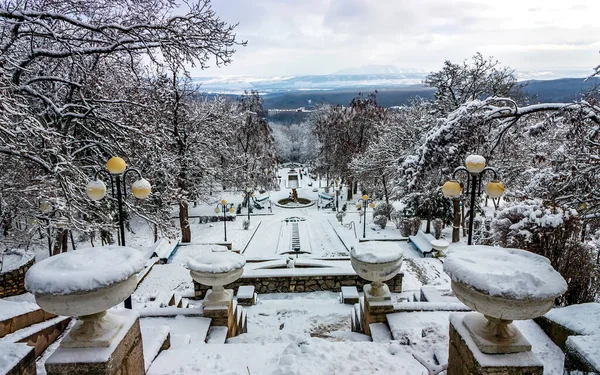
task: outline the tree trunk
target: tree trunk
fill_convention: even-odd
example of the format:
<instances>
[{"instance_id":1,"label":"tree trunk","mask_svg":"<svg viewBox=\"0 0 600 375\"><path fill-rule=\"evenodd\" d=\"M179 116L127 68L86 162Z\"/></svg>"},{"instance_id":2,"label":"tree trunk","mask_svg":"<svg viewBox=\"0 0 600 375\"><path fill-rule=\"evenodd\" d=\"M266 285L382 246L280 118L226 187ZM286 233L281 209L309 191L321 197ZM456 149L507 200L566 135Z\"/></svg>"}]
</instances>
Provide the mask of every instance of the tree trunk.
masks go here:
<instances>
[{"instance_id":1,"label":"tree trunk","mask_svg":"<svg viewBox=\"0 0 600 375\"><path fill-rule=\"evenodd\" d=\"M462 206L462 210L461 214L462 218L461 218L463 233L463 237L465 237L468 235L467 232L466 222L465 217L466 217L465 210L465 206L463 202Z\"/></svg>"},{"instance_id":2,"label":"tree trunk","mask_svg":"<svg viewBox=\"0 0 600 375\"><path fill-rule=\"evenodd\" d=\"M179 202L179 217L181 232L181 243L187 243L191 242L191 229L189 223L188 203L184 200Z\"/></svg>"},{"instance_id":3,"label":"tree trunk","mask_svg":"<svg viewBox=\"0 0 600 375\"><path fill-rule=\"evenodd\" d=\"M358 192L358 181L354 181L353 192L355 194L359 193Z\"/></svg>"},{"instance_id":4,"label":"tree trunk","mask_svg":"<svg viewBox=\"0 0 600 375\"><path fill-rule=\"evenodd\" d=\"M453 243L461 241L460 240L460 226L461 220L460 207L460 203L458 199L453 199L453 216L452 241Z\"/></svg>"},{"instance_id":5,"label":"tree trunk","mask_svg":"<svg viewBox=\"0 0 600 375\"><path fill-rule=\"evenodd\" d=\"M67 252L68 242L68 231L64 229L58 229L57 231L56 240L54 244L53 255L57 255L63 252Z\"/></svg>"},{"instance_id":6,"label":"tree trunk","mask_svg":"<svg viewBox=\"0 0 600 375\"><path fill-rule=\"evenodd\" d=\"M157 242L158 240L158 227L155 223L154 225L154 242Z\"/></svg>"},{"instance_id":7,"label":"tree trunk","mask_svg":"<svg viewBox=\"0 0 600 375\"><path fill-rule=\"evenodd\" d=\"M384 194L386 203L389 207L389 198L386 181L385 177L386 176L382 174L382 183L384 190ZM390 214L391 216L391 212L389 211L388 211L388 219L389 221L391 219Z\"/></svg>"},{"instance_id":8,"label":"tree trunk","mask_svg":"<svg viewBox=\"0 0 600 375\"><path fill-rule=\"evenodd\" d=\"M347 201L348 201L352 200L353 196L352 185L353 187L353 179L351 178L348 179L347 188Z\"/></svg>"},{"instance_id":9,"label":"tree trunk","mask_svg":"<svg viewBox=\"0 0 600 375\"><path fill-rule=\"evenodd\" d=\"M72 250L76 250L76 247L73 234L72 230L70 230L69 233L70 238L72 246Z\"/></svg>"},{"instance_id":10,"label":"tree trunk","mask_svg":"<svg viewBox=\"0 0 600 375\"><path fill-rule=\"evenodd\" d=\"M426 229L425 233L431 233L431 220L432 218L431 211L430 209L427 213L427 216Z\"/></svg>"}]
</instances>

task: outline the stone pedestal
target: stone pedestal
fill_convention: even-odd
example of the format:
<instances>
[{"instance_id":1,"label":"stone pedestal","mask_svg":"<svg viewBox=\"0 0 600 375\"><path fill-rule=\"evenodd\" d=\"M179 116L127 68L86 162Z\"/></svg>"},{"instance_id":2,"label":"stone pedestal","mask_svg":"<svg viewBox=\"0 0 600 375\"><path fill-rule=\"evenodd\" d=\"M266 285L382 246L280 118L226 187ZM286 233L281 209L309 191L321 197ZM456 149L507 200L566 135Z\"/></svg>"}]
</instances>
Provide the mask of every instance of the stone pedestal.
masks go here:
<instances>
[{"instance_id":1,"label":"stone pedestal","mask_svg":"<svg viewBox=\"0 0 600 375\"><path fill-rule=\"evenodd\" d=\"M371 286L372 285L368 284L364 286L364 297L362 300L361 308L362 312L362 321L363 333L370 336L370 323L383 323L387 322L386 315L393 312L394 310L393 304L391 300L391 295L386 285L384 283L384 288L385 294L382 296L373 296L370 294Z\"/></svg>"},{"instance_id":2,"label":"stone pedestal","mask_svg":"<svg viewBox=\"0 0 600 375\"><path fill-rule=\"evenodd\" d=\"M68 348L61 346L47 359L45 366L48 375L66 374L71 375L83 374L122 375L143 375L145 371L143 353L142 339L139 322L139 313L129 310L112 311L112 313L121 320L122 328L117 335L113 338L109 347L93 348Z\"/></svg>"},{"instance_id":3,"label":"stone pedestal","mask_svg":"<svg viewBox=\"0 0 600 375\"><path fill-rule=\"evenodd\" d=\"M227 338L236 336L238 332L237 317L237 308L238 310L237 301L233 300L233 290L225 290L230 293L226 293L227 299L223 300L218 303L213 302L203 306L203 315L206 317L211 318L211 326L223 326L228 328ZM207 292L207 297L208 297L212 291Z\"/></svg>"},{"instance_id":4,"label":"stone pedestal","mask_svg":"<svg viewBox=\"0 0 600 375\"><path fill-rule=\"evenodd\" d=\"M470 333L462 322L465 317L472 318L476 313L454 313L450 314L450 321L449 336L450 340L449 351L448 375L543 375L543 365L532 351L507 354L484 354L478 348Z\"/></svg>"}]
</instances>

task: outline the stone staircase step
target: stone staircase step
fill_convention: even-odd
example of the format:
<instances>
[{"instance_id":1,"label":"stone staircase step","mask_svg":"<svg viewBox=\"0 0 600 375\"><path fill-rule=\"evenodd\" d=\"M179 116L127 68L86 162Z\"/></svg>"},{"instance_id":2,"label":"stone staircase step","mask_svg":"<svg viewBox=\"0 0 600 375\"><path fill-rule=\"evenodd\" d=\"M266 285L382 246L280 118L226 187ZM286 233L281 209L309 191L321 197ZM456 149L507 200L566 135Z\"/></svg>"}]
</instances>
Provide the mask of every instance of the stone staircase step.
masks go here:
<instances>
[{"instance_id":1,"label":"stone staircase step","mask_svg":"<svg viewBox=\"0 0 600 375\"><path fill-rule=\"evenodd\" d=\"M159 326L147 326L141 327L141 332L143 343L143 351L145 370L147 371L150 365L159 354L162 351L170 348L170 331L169 327L165 325Z\"/></svg>"},{"instance_id":2,"label":"stone staircase step","mask_svg":"<svg viewBox=\"0 0 600 375\"><path fill-rule=\"evenodd\" d=\"M175 300L174 296L172 292L161 292L156 296L154 300L147 304L148 306L149 307L162 308L170 306L174 306Z\"/></svg>"},{"instance_id":3,"label":"stone staircase step","mask_svg":"<svg viewBox=\"0 0 600 375\"><path fill-rule=\"evenodd\" d=\"M188 347L192 342L192 340L191 335L187 334L170 334L170 348L181 348Z\"/></svg>"},{"instance_id":4,"label":"stone staircase step","mask_svg":"<svg viewBox=\"0 0 600 375\"><path fill-rule=\"evenodd\" d=\"M0 342L0 352L2 361L0 361L0 374L11 375L32 374L36 374L36 362L35 349L23 343L18 343Z\"/></svg>"},{"instance_id":5,"label":"stone staircase step","mask_svg":"<svg viewBox=\"0 0 600 375\"><path fill-rule=\"evenodd\" d=\"M354 324L355 332L363 333L362 324L362 317L360 309L360 304L355 302L352 316Z\"/></svg>"},{"instance_id":6,"label":"stone staircase step","mask_svg":"<svg viewBox=\"0 0 600 375\"><path fill-rule=\"evenodd\" d=\"M239 305L248 306L256 304L256 298L255 287L251 285L244 286L240 286L237 291L237 300Z\"/></svg>"},{"instance_id":7,"label":"stone staircase step","mask_svg":"<svg viewBox=\"0 0 600 375\"><path fill-rule=\"evenodd\" d=\"M173 299L173 305L170 306L174 306L180 308L182 307L182 297L178 294L175 293Z\"/></svg>"},{"instance_id":8,"label":"stone staircase step","mask_svg":"<svg viewBox=\"0 0 600 375\"><path fill-rule=\"evenodd\" d=\"M388 342L392 340L392 335L388 326L384 323L370 323L369 326L373 342Z\"/></svg>"},{"instance_id":9,"label":"stone staircase step","mask_svg":"<svg viewBox=\"0 0 600 375\"><path fill-rule=\"evenodd\" d=\"M0 338L32 325L54 318L56 315L47 312L39 308L35 303L27 302L13 302L0 299Z\"/></svg>"},{"instance_id":10,"label":"stone staircase step","mask_svg":"<svg viewBox=\"0 0 600 375\"><path fill-rule=\"evenodd\" d=\"M357 288L354 286L342 286L341 289L341 298L343 303L346 304L351 304L353 305L359 302L359 294Z\"/></svg>"},{"instance_id":11,"label":"stone staircase step","mask_svg":"<svg viewBox=\"0 0 600 375\"><path fill-rule=\"evenodd\" d=\"M206 343L209 344L225 344L227 337L228 332L228 328L223 326L214 326L209 328L208 334L206 339Z\"/></svg>"},{"instance_id":12,"label":"stone staircase step","mask_svg":"<svg viewBox=\"0 0 600 375\"><path fill-rule=\"evenodd\" d=\"M54 318L29 326L7 335L0 340L0 342L9 343L26 343L34 348L36 358L43 353L49 345L53 343L63 332L67 327L71 321L70 317L59 316Z\"/></svg>"},{"instance_id":13,"label":"stone staircase step","mask_svg":"<svg viewBox=\"0 0 600 375\"><path fill-rule=\"evenodd\" d=\"M245 333L247 333L247 313L245 309L243 309L242 312L242 322L241 331L238 332L238 334Z\"/></svg>"}]
</instances>

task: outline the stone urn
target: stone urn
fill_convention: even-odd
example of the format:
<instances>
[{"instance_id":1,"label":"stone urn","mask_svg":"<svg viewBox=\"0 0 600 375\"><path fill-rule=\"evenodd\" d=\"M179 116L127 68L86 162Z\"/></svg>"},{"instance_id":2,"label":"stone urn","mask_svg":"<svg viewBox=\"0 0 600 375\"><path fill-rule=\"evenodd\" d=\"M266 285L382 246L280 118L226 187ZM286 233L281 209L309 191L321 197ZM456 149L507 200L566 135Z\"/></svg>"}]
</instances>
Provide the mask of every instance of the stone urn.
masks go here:
<instances>
[{"instance_id":1,"label":"stone urn","mask_svg":"<svg viewBox=\"0 0 600 375\"><path fill-rule=\"evenodd\" d=\"M437 240L432 240L431 243L432 248L436 251L436 255L439 257L444 255L444 251L449 247L449 243L447 241L439 239L435 239Z\"/></svg>"},{"instance_id":2,"label":"stone urn","mask_svg":"<svg viewBox=\"0 0 600 375\"><path fill-rule=\"evenodd\" d=\"M372 283L363 287L366 298L373 301L382 300L391 300L391 295L389 289L383 282L392 279L400 270L404 256L400 248L387 246L373 242L363 242L351 248L351 264L357 275L364 279L371 281Z\"/></svg>"},{"instance_id":3,"label":"stone urn","mask_svg":"<svg viewBox=\"0 0 600 375\"><path fill-rule=\"evenodd\" d=\"M137 286L137 274L144 268L144 259L139 251L131 248L118 246L106 246L76 250L50 257L32 266L27 273L25 279L25 286L28 291L35 295L36 303L44 310L57 315L78 317L79 321L62 341L60 346L73 348L98 347L109 347L113 339L124 326L118 317L106 311L119 304L132 294Z\"/></svg>"},{"instance_id":4,"label":"stone urn","mask_svg":"<svg viewBox=\"0 0 600 375\"><path fill-rule=\"evenodd\" d=\"M192 279L200 284L212 287L207 293L203 302L203 307L228 305L233 298L233 290L224 290L224 286L237 280L243 273L243 268L246 262L244 256L228 251L222 251L218 252L208 252L202 253L196 258L189 260L188 265Z\"/></svg>"},{"instance_id":5,"label":"stone urn","mask_svg":"<svg viewBox=\"0 0 600 375\"><path fill-rule=\"evenodd\" d=\"M466 314L463 322L481 352L490 354L523 352L531 350L531 345L512 323L513 320L524 320L533 319L543 315L552 308L554 300L566 291L567 284L560 274L552 268L548 259L524 250L501 248L486 246L460 246L452 249L444 264L444 270L451 278L451 287L455 295L460 301L481 314Z\"/></svg>"}]
</instances>

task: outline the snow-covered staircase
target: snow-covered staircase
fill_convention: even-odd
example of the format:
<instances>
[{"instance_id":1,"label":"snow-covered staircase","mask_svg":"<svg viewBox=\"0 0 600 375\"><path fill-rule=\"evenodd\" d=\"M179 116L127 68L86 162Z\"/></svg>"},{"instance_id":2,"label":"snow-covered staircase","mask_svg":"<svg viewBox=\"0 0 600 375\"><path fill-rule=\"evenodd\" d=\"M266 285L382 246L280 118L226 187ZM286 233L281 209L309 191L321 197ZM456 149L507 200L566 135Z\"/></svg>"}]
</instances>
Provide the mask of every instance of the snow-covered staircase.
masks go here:
<instances>
[{"instance_id":1,"label":"snow-covered staircase","mask_svg":"<svg viewBox=\"0 0 600 375\"><path fill-rule=\"evenodd\" d=\"M41 309L34 302L14 302L6 300L0 300L0 342L5 343L24 343L34 348L34 352L36 357L42 354L49 345L51 344L60 336L70 323L71 318L53 315Z\"/></svg>"}]
</instances>

